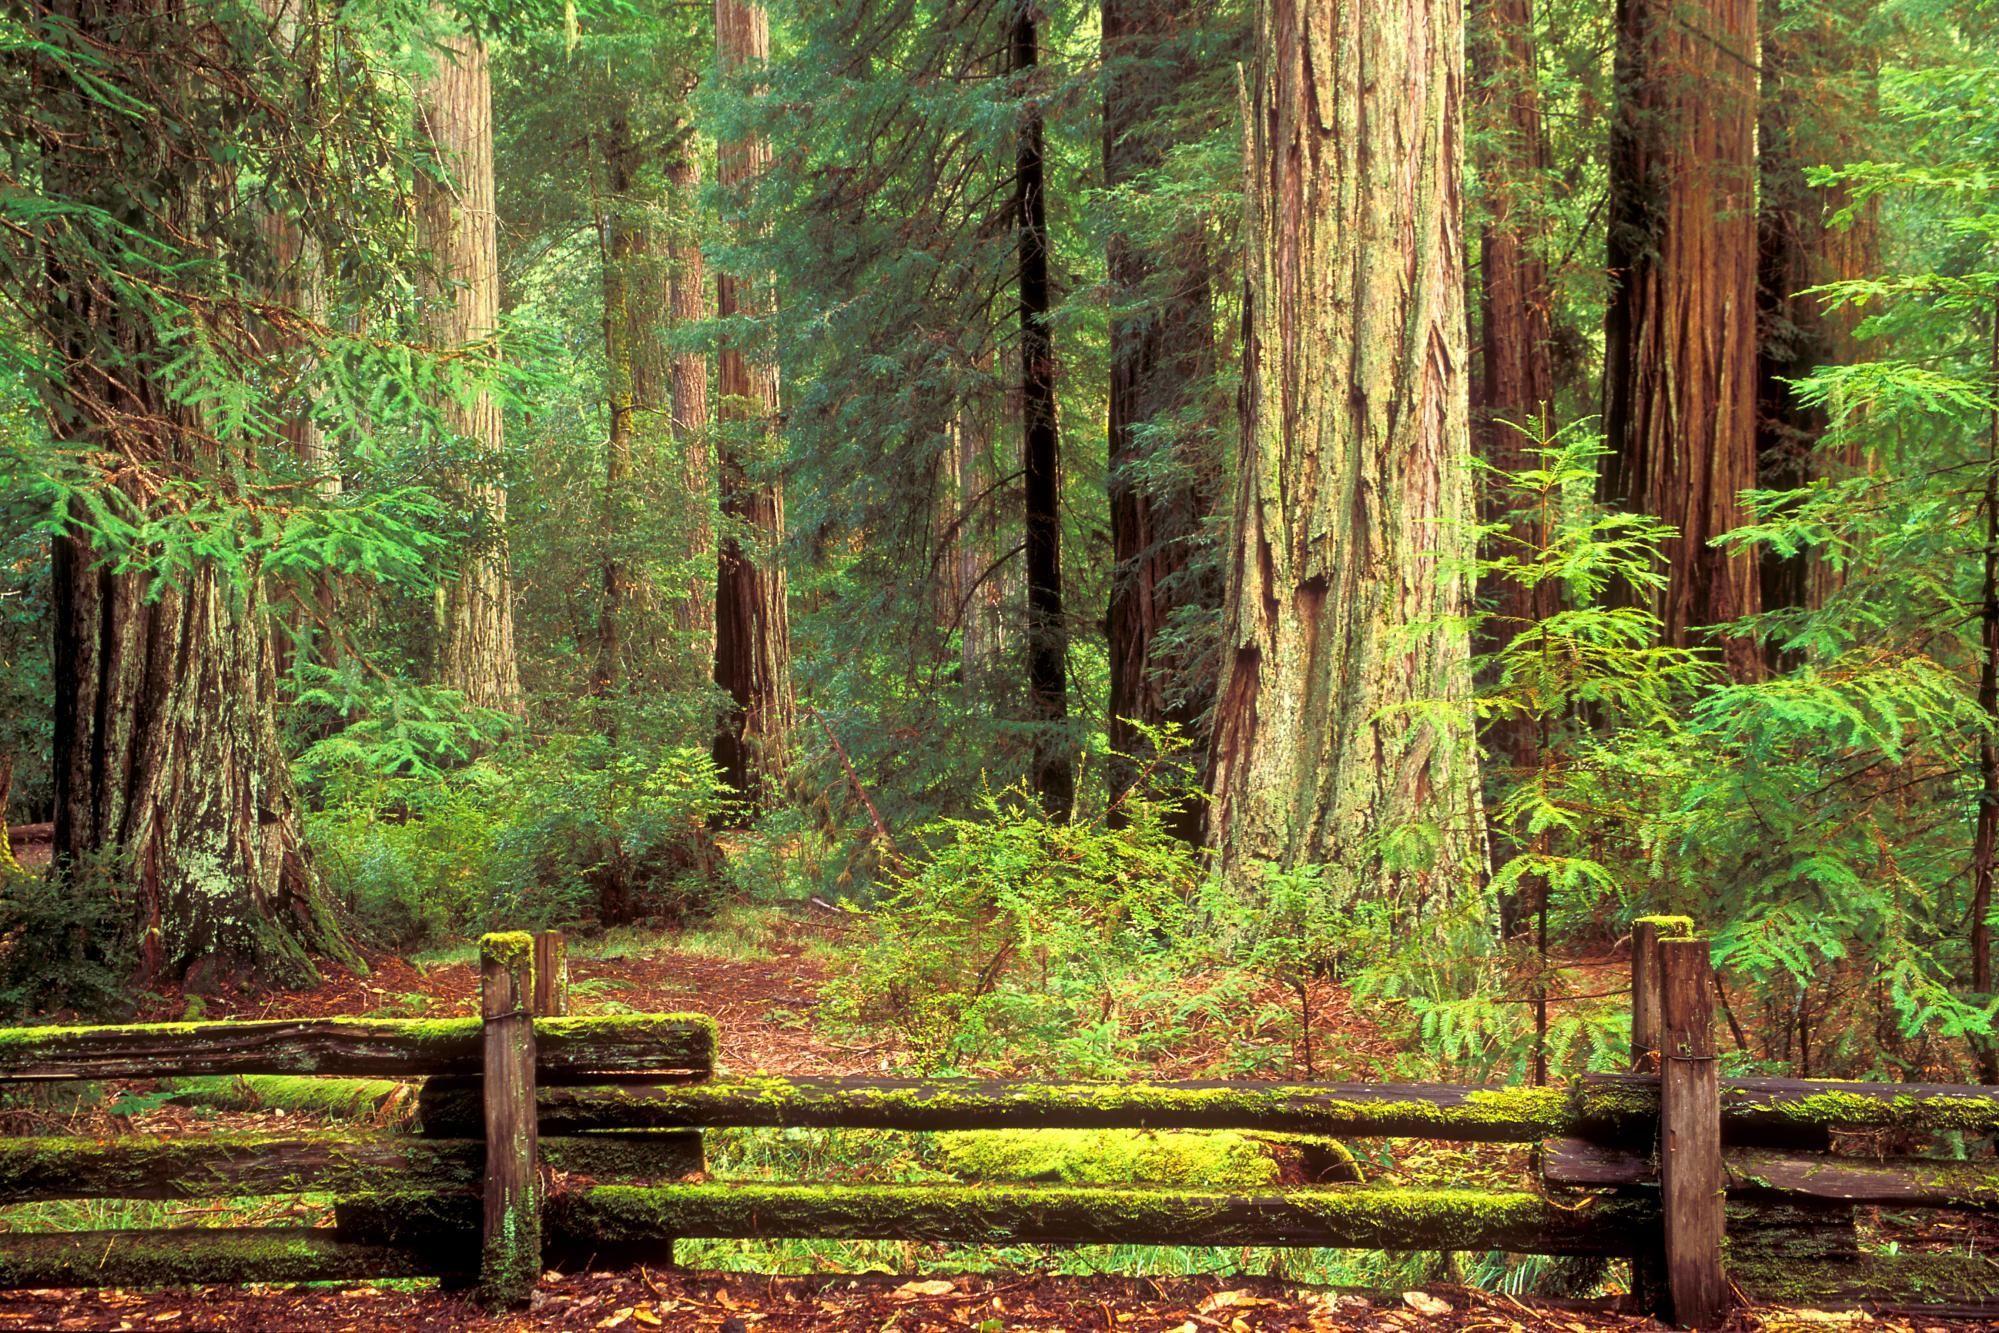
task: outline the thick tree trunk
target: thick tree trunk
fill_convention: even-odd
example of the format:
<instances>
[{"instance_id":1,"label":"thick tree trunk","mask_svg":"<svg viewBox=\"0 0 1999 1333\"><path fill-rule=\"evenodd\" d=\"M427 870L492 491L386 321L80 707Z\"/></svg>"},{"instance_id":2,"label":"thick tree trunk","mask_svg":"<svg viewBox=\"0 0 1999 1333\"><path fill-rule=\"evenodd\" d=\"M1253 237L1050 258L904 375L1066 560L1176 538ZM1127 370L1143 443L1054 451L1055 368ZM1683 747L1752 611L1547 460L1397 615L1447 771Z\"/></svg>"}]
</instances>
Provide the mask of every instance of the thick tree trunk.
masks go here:
<instances>
[{"instance_id":1,"label":"thick tree trunk","mask_svg":"<svg viewBox=\"0 0 1999 1333\"><path fill-rule=\"evenodd\" d=\"M436 72L418 89L419 126L436 160L416 176L418 231L432 257L434 271L422 275L427 335L440 350L462 348L494 337L498 321L499 291L489 71L486 49L477 36L463 35L447 39L438 51ZM434 672L438 683L461 692L472 705L519 712L522 702L514 637L511 581L506 540L506 490L486 473L498 466L502 443L501 408L483 392L470 403L453 398L439 405L446 427L475 451L481 465L458 485L485 521L483 539L442 591Z\"/></svg>"},{"instance_id":2,"label":"thick tree trunk","mask_svg":"<svg viewBox=\"0 0 1999 1333\"><path fill-rule=\"evenodd\" d=\"M1008 71L1022 100L1018 122L1013 206L1017 243L1021 354L1029 718L1035 727L1032 780L1046 811L1065 816L1075 801L1073 759L1067 734L1067 627L1062 604L1060 474L1046 208L1043 116L1030 81L1038 63L1037 9L1033 0L1014 0L1008 31Z\"/></svg>"},{"instance_id":3,"label":"thick tree trunk","mask_svg":"<svg viewBox=\"0 0 1999 1333\"><path fill-rule=\"evenodd\" d=\"M1878 268L1874 209L1864 203L1850 225L1833 226L1834 217L1854 203L1845 187L1808 184L1808 169L1854 162L1867 155L1866 136L1873 122L1877 62L1870 42L1859 31L1871 9L1871 0L1842 0L1831 7L1793 12L1766 0L1762 29L1763 79L1759 132L1757 462L1759 485L1770 490L1803 487L1819 476L1851 471L1862 464L1857 443L1830 458L1819 447L1827 423L1824 410L1801 403L1793 384L1819 367L1852 359L1856 310L1826 311L1823 298L1803 293L1824 283L1863 277ZM1764 608L1815 607L1837 584L1831 564L1802 552L1787 556L1768 549L1761 555L1761 598Z\"/></svg>"},{"instance_id":4,"label":"thick tree trunk","mask_svg":"<svg viewBox=\"0 0 1999 1333\"><path fill-rule=\"evenodd\" d=\"M1619 0L1608 257L1611 287L1606 322L1605 421L1610 451L1602 483L1606 501L1669 522L1680 534L1665 544L1668 585L1653 601L1669 644L1700 643L1700 630L1757 611L1760 599L1755 555L1710 544L1747 517L1738 493L1755 484L1755 177L1757 25L1756 0ZM1727 639L1717 645L1737 680L1761 674L1761 651L1746 639Z\"/></svg>"},{"instance_id":5,"label":"thick tree trunk","mask_svg":"<svg viewBox=\"0 0 1999 1333\"><path fill-rule=\"evenodd\" d=\"M1441 0L1352 5L1329 0L1265 0L1258 7L1249 126L1248 282L1241 460L1225 626L1227 659L1212 741L1209 840L1225 870L1242 871L1260 862L1325 865L1328 891L1341 900L1388 897L1415 908L1474 877L1480 860L1476 760L1470 730L1467 634L1456 625L1469 597L1462 572L1472 510L1460 193L1462 28L1459 7ZM1440 700L1463 712L1461 722L1445 727L1400 709ZM1431 855L1411 855L1413 825L1432 829Z\"/></svg>"},{"instance_id":6,"label":"thick tree trunk","mask_svg":"<svg viewBox=\"0 0 1999 1333\"><path fill-rule=\"evenodd\" d=\"M733 705L714 746L716 763L751 811L767 807L787 764L794 709L791 683L788 609L782 551L785 530L782 486L774 474L779 387L776 363L726 341L719 353L718 467L722 523L715 607L715 682L728 693ZM762 7L739 0L715 0L718 69L726 78L769 59L768 19ZM753 136L720 145L718 180L724 191L743 192L771 160L768 142ZM722 320L770 313L768 283L723 273L717 282L717 313Z\"/></svg>"},{"instance_id":7,"label":"thick tree trunk","mask_svg":"<svg viewBox=\"0 0 1999 1333\"><path fill-rule=\"evenodd\" d=\"M683 349L670 354L670 406L673 434L677 442L689 525L687 556L694 570L676 610L676 625L688 636L697 660L712 661L714 649L715 542L713 521L715 474L709 432L709 367L705 352ZM671 222L666 242L668 318L673 328L684 328L706 318L704 269L694 217L701 186L701 163L684 137L666 166Z\"/></svg>"},{"instance_id":8,"label":"thick tree trunk","mask_svg":"<svg viewBox=\"0 0 1999 1333\"><path fill-rule=\"evenodd\" d=\"M171 586L110 568L81 536L58 536L53 543L55 859L80 893L115 892L130 911L145 977L202 984L242 970L283 982L310 980L314 953L354 962L323 904L278 735L270 619L255 566L227 572L205 559L180 568ZM194 410L177 402L166 381L177 354L159 347L153 311L132 308L93 272L69 269L57 252L48 261L47 313L63 374L47 402L55 438L90 442L104 485L141 507L158 505L162 481L197 482L227 496L256 464L252 442L219 440ZM228 191L170 148L170 138L129 135L121 110L51 70L42 95L47 118L68 130L43 142L42 179L53 196L74 199L146 234L203 235L202 210ZM143 53L175 52L193 40L176 7L153 0L81 0L44 11L77 31L114 82Z\"/></svg>"},{"instance_id":9,"label":"thick tree trunk","mask_svg":"<svg viewBox=\"0 0 1999 1333\"><path fill-rule=\"evenodd\" d=\"M1112 302L1107 481L1114 567L1108 612L1110 793L1114 803L1132 783L1146 746L1134 723L1175 727L1191 738L1204 726L1215 693L1213 665L1196 652L1162 646L1161 635L1181 611L1220 611L1222 591L1218 570L1197 561L1198 546L1221 489L1207 421L1185 409L1212 381L1214 361L1213 315L1205 237L1195 228L1166 250L1148 250L1119 232L1109 238L1107 260ZM1163 164L1171 133L1157 120L1182 81L1194 73L1174 50L1177 32L1201 16L1172 0L1102 0L1102 50L1107 73L1103 154L1106 186L1114 191ZM1189 806L1173 820L1176 833L1197 843L1203 814Z\"/></svg>"}]
</instances>

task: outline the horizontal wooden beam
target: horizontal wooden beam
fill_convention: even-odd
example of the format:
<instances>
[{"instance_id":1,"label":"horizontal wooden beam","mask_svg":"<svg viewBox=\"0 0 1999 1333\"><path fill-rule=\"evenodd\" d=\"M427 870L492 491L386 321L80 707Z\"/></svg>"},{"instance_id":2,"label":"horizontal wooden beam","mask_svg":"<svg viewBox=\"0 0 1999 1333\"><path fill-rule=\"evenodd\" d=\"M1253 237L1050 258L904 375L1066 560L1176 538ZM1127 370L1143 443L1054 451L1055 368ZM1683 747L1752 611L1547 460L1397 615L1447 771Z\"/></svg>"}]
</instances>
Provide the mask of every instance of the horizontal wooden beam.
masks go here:
<instances>
[{"instance_id":1,"label":"horizontal wooden beam","mask_svg":"<svg viewBox=\"0 0 1999 1333\"><path fill-rule=\"evenodd\" d=\"M1999 1209L1999 1165L1989 1162L1953 1162L1914 1158L1874 1160L1748 1148L1730 1148L1723 1154L1729 1192L1782 1195L1835 1202L1966 1209ZM1557 1139L1541 1144L1541 1173L1546 1184L1574 1188L1632 1188L1657 1186L1657 1167L1651 1156L1627 1148L1574 1139Z\"/></svg>"},{"instance_id":2,"label":"horizontal wooden beam","mask_svg":"<svg viewBox=\"0 0 1999 1333\"><path fill-rule=\"evenodd\" d=\"M170 1287L203 1284L271 1283L444 1275L454 1272L452 1251L366 1244L338 1239L330 1230L309 1228L243 1229L193 1228L170 1230L0 1234L0 1289L118 1286L123 1287ZM459 1261L476 1257L468 1251Z\"/></svg>"},{"instance_id":3,"label":"horizontal wooden beam","mask_svg":"<svg viewBox=\"0 0 1999 1333\"><path fill-rule=\"evenodd\" d=\"M1965 1320L1999 1318L1999 1260L1984 1254L1903 1251L1895 1254L1872 1252L1817 1261L1775 1256L1731 1255L1729 1278L1749 1300L1787 1306L1860 1307L1919 1310L1940 1317Z\"/></svg>"},{"instance_id":4,"label":"horizontal wooden beam","mask_svg":"<svg viewBox=\"0 0 1999 1333\"><path fill-rule=\"evenodd\" d=\"M289 1074L385 1076L476 1075L482 1067L480 1019L385 1019L346 1017L90 1026L0 1028L0 1079L31 1080L135 1078L212 1074ZM712 1068L715 1046L714 1023L702 1015L646 1014L536 1019L535 1024L540 1079L555 1082Z\"/></svg>"},{"instance_id":5,"label":"horizontal wooden beam","mask_svg":"<svg viewBox=\"0 0 1999 1333\"><path fill-rule=\"evenodd\" d=\"M616 1127L844 1127L924 1131L996 1128L1132 1128L1235 1129L1322 1135L1427 1137L1467 1141L1527 1142L1569 1131L1573 1118L1565 1090L1554 1088L1371 1084L1216 1082L1042 1083L963 1079L807 1078L759 1077L542 1089L538 1101L542 1132L571 1132ZM419 1114L426 1133L469 1133L477 1102L462 1089L430 1085L421 1096Z\"/></svg>"},{"instance_id":6,"label":"horizontal wooden beam","mask_svg":"<svg viewBox=\"0 0 1999 1333\"><path fill-rule=\"evenodd\" d=\"M1250 1245L1423 1250L1500 1250L1555 1254L1618 1254L1657 1243L1657 1208L1636 1200L1595 1200L1573 1208L1555 1205L1535 1194L1468 1189L1427 1190L1334 1186L1243 1194L1200 1190L1011 1186L752 1184L705 1183L651 1187L602 1186L568 1192L551 1199L551 1226L568 1245L627 1245L673 1237L886 1239L980 1243Z\"/></svg>"},{"instance_id":7,"label":"horizontal wooden beam","mask_svg":"<svg viewBox=\"0 0 1999 1333\"><path fill-rule=\"evenodd\" d=\"M1723 1128L1736 1138L1841 1129L1892 1128L1920 1131L1959 1130L1973 1135L1999 1132L1999 1086L1914 1084L1732 1077L1721 1081ZM1640 1137L1656 1122L1658 1103L1657 1075L1587 1075L1573 1085L1574 1118L1587 1136Z\"/></svg>"},{"instance_id":8,"label":"horizontal wooden beam","mask_svg":"<svg viewBox=\"0 0 1999 1333\"><path fill-rule=\"evenodd\" d=\"M0 1203L83 1198L178 1199L232 1197L319 1191L345 1194L471 1190L479 1183L484 1149L481 1141L421 1138L392 1132L273 1135L228 1133L193 1136L127 1136L103 1140L72 1137L0 1138ZM546 1138L542 1143L542 1160L554 1170L599 1179L671 1179L702 1169L703 1159L699 1134L643 1131Z\"/></svg>"}]
</instances>

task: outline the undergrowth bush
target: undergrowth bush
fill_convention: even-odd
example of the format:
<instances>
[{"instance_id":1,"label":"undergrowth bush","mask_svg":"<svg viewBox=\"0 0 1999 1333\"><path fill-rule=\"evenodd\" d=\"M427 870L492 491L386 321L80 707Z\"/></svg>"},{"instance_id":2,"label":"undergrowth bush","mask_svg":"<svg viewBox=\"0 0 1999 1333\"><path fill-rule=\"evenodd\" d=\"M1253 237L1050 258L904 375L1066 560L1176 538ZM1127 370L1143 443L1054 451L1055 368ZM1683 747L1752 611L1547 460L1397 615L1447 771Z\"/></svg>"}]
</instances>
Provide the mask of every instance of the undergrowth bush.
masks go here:
<instances>
[{"instance_id":1,"label":"undergrowth bush","mask_svg":"<svg viewBox=\"0 0 1999 1333\"><path fill-rule=\"evenodd\" d=\"M309 750L300 766L318 800L306 828L331 888L369 944L409 950L492 926L541 927L614 924L648 917L683 917L713 906L719 871L708 823L726 806L726 788L706 752L685 746L621 747L595 735L563 735L513 741L456 769L389 761L364 746L322 744Z\"/></svg>"}]
</instances>

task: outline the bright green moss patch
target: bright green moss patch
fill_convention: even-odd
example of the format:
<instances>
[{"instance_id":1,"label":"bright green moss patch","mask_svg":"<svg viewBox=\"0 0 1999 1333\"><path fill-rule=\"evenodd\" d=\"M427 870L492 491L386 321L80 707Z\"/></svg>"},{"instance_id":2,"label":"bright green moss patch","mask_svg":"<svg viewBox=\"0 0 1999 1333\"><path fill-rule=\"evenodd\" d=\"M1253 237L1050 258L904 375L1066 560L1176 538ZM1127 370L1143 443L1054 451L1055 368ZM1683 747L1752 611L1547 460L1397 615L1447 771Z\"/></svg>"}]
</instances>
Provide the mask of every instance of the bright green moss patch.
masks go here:
<instances>
[{"instance_id":1,"label":"bright green moss patch","mask_svg":"<svg viewBox=\"0 0 1999 1333\"><path fill-rule=\"evenodd\" d=\"M1692 939L1695 935L1693 919L1689 916L1656 914L1634 918L1633 926L1652 925L1661 939Z\"/></svg>"},{"instance_id":2,"label":"bright green moss patch","mask_svg":"<svg viewBox=\"0 0 1999 1333\"><path fill-rule=\"evenodd\" d=\"M943 1169L967 1181L1035 1181L1082 1185L1177 1184L1218 1188L1253 1188L1276 1183L1280 1166L1264 1145L1234 1132L1184 1133L1119 1130L998 1130L938 1134L934 1143Z\"/></svg>"},{"instance_id":3,"label":"bright green moss patch","mask_svg":"<svg viewBox=\"0 0 1999 1333\"><path fill-rule=\"evenodd\" d=\"M509 969L526 968L531 970L533 958L533 937L529 932L511 931L507 932L492 932L482 935L478 943L481 959L494 961Z\"/></svg>"},{"instance_id":4,"label":"bright green moss patch","mask_svg":"<svg viewBox=\"0 0 1999 1333\"><path fill-rule=\"evenodd\" d=\"M393 1080L282 1075L197 1076L172 1081L175 1103L225 1111L282 1110L289 1114L384 1124L401 1122L413 1116L417 1085Z\"/></svg>"}]
</instances>

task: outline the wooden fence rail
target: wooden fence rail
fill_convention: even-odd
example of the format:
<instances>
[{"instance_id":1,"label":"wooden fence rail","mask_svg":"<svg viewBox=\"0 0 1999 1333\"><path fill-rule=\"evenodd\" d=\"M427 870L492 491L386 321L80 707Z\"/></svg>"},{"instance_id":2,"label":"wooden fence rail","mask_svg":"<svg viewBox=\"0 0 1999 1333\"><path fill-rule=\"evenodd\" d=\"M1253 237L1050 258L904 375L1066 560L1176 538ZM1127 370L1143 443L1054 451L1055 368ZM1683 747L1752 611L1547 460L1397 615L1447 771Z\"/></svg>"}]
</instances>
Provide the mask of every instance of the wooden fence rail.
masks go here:
<instances>
[{"instance_id":1,"label":"wooden fence rail","mask_svg":"<svg viewBox=\"0 0 1999 1333\"><path fill-rule=\"evenodd\" d=\"M1834 1132L1999 1134L1999 1088L1717 1078L1706 947L1682 918L1646 918L1634 932L1632 1073L1582 1078L1565 1087L1193 1082L1102 1084L960 1079L716 1077L714 1025L700 1015L567 1016L567 961L559 935L483 939L481 1017L444 1020L329 1019L0 1030L0 1083L217 1074L360 1075L424 1080L417 1104L422 1130L0 1139L0 1205L62 1198L201 1199L316 1192L336 1196L334 1227L0 1234L0 1286L261 1282L423 1275L477 1282L494 1305L524 1303L545 1262L668 1260L679 1237L881 1238L966 1243L1117 1243L1465 1250L1620 1256L1631 1260L1634 1297L1692 1327L1721 1320L1732 1288L1804 1303L1890 1297L1998 1311L1999 1265L1977 1256L1865 1254L1853 1223L1855 1205L1999 1212L1999 1166L1991 1161L1844 1157L1832 1151ZM1533 1177L1512 1191L1331 1185L1232 1192L1199 1189L702 1181L702 1130L727 1127L839 1127L915 1131L1060 1128L1177 1129L1535 1144Z\"/></svg>"}]
</instances>

